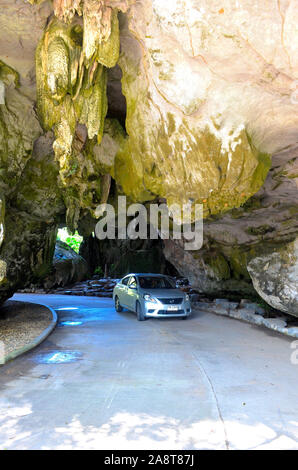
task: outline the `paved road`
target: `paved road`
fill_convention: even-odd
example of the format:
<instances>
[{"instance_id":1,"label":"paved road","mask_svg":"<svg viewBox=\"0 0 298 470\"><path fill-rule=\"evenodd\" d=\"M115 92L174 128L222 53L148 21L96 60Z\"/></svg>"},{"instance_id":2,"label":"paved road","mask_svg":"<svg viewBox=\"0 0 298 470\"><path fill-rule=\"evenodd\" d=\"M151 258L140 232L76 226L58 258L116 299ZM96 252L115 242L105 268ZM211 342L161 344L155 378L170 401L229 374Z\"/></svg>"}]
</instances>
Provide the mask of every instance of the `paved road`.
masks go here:
<instances>
[{"instance_id":1,"label":"paved road","mask_svg":"<svg viewBox=\"0 0 298 470\"><path fill-rule=\"evenodd\" d=\"M55 308L59 316L60 324L48 339L36 349L2 367L0 373L0 449L256 449L298 449L298 366L291 363L291 340L275 333L226 318L199 311L186 321L178 319L152 320L139 323L130 311L117 314L110 299L52 295L15 295L15 299L47 304Z\"/></svg>"}]
</instances>

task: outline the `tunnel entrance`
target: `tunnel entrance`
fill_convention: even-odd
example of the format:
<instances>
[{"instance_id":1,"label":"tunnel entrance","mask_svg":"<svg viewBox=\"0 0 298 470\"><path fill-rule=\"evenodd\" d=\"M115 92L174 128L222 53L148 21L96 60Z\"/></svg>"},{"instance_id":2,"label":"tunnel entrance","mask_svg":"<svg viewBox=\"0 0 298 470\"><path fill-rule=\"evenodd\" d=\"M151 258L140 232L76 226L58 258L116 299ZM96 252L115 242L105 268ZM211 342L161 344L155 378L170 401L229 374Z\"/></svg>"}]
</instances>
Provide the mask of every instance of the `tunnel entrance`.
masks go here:
<instances>
[{"instance_id":1,"label":"tunnel entrance","mask_svg":"<svg viewBox=\"0 0 298 470\"><path fill-rule=\"evenodd\" d=\"M80 248L80 254L87 262L91 273L97 275L101 275L105 277L117 278L122 277L131 272L146 272L166 274L172 276L179 276L178 272L165 257L163 253L163 242L161 239L153 240L134 240L130 239L122 240L117 239L113 240L98 240L94 233L84 239Z\"/></svg>"}]
</instances>

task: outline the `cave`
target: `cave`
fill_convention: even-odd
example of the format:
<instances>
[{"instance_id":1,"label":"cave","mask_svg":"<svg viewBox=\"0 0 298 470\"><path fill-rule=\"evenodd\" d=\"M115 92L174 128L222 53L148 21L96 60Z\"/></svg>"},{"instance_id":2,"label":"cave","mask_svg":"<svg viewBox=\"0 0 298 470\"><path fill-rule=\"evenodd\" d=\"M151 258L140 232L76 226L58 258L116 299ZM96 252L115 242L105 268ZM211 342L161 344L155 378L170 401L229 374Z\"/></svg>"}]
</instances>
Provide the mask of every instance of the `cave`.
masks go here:
<instances>
[{"instance_id":1,"label":"cave","mask_svg":"<svg viewBox=\"0 0 298 470\"><path fill-rule=\"evenodd\" d=\"M223 0L1 0L0 19L0 448L111 449L121 445L125 453L134 448L161 449L194 449L297 449L298 275L298 111L297 0ZM120 303L121 289L128 302Z\"/></svg>"},{"instance_id":2,"label":"cave","mask_svg":"<svg viewBox=\"0 0 298 470\"><path fill-rule=\"evenodd\" d=\"M195 21L190 27L191 35L197 38L195 42L182 41L172 33L170 48L164 36L157 37L154 31L163 25L162 7L154 7L154 20L140 32L138 25L133 23L134 7L123 1L116 2L114 8L108 2L100 2L96 11L65 3L58 1L32 1L22 3L23 20L18 33L26 39L19 42L12 19L19 7L8 4L2 18L6 25L1 34L0 78L2 98L0 109L1 155L1 272L0 285L1 301L6 300L17 290L31 283L41 282L51 268L58 225L66 225L71 232L78 231L90 247L96 221L95 212L98 203L116 204L117 195L125 195L130 203L152 204L158 201L174 204L194 203L203 205L204 241L201 251L186 251L181 243L171 238L159 244L168 264L178 275L187 277L196 291L207 295L234 294L238 291L244 296L258 294L272 307L294 315L298 315L297 304L297 121L295 83L283 51L279 59L281 66L236 43L230 35L222 34L220 51L208 33L205 45ZM233 54L236 58L232 69L222 66L223 60ZM245 60L253 81L240 73ZM204 58L204 48L214 50L209 59ZM176 27L169 23L169 36ZM147 14L143 11L140 15L143 21Z\"/></svg>"}]
</instances>

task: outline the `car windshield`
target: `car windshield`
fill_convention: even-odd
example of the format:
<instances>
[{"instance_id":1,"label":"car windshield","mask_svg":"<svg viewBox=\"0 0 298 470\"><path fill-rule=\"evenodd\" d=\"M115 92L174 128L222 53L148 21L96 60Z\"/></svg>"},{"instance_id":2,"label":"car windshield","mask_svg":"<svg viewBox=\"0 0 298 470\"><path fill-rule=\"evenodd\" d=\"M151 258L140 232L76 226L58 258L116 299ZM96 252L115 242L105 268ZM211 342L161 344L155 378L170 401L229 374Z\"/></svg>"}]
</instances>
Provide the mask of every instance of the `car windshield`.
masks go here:
<instances>
[{"instance_id":1,"label":"car windshield","mask_svg":"<svg viewBox=\"0 0 298 470\"><path fill-rule=\"evenodd\" d=\"M169 279L165 277L142 276L138 278L140 287L146 289L175 289L176 287L174 283Z\"/></svg>"}]
</instances>

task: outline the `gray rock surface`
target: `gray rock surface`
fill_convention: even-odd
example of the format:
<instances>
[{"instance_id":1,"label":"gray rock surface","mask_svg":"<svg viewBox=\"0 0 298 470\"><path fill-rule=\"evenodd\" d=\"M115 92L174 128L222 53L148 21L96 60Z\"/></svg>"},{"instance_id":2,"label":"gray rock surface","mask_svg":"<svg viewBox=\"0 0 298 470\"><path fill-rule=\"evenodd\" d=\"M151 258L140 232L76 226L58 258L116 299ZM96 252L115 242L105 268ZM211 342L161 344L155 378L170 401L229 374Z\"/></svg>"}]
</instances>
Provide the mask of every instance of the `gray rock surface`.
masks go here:
<instances>
[{"instance_id":1,"label":"gray rock surface","mask_svg":"<svg viewBox=\"0 0 298 470\"><path fill-rule=\"evenodd\" d=\"M298 238L296 241L287 245L283 246L268 254L260 255L250 261L248 265L248 270L253 282L254 287L259 294L264 298L269 305L279 310L298 316Z\"/></svg>"},{"instance_id":2,"label":"gray rock surface","mask_svg":"<svg viewBox=\"0 0 298 470\"><path fill-rule=\"evenodd\" d=\"M57 239L53 261L52 274L45 279L44 284L47 289L48 288L63 286L80 281L86 278L88 274L88 266L86 261L65 243Z\"/></svg>"}]
</instances>

